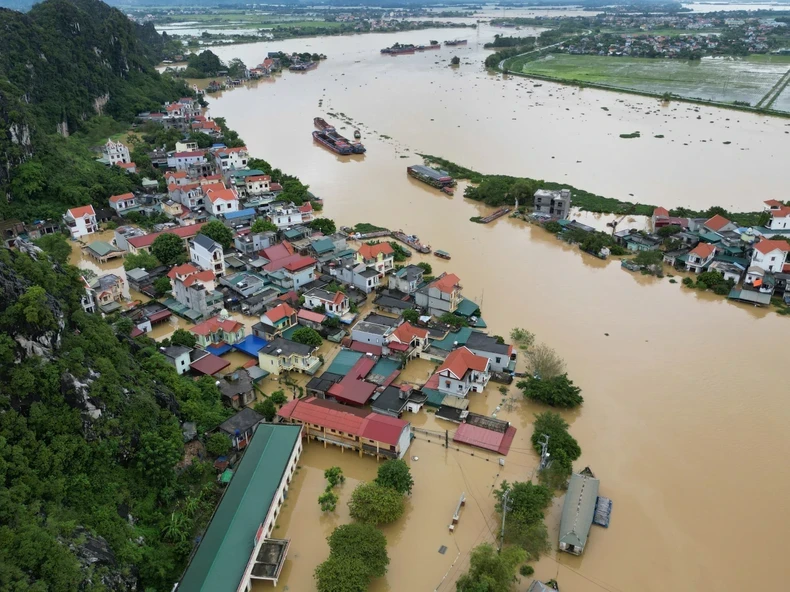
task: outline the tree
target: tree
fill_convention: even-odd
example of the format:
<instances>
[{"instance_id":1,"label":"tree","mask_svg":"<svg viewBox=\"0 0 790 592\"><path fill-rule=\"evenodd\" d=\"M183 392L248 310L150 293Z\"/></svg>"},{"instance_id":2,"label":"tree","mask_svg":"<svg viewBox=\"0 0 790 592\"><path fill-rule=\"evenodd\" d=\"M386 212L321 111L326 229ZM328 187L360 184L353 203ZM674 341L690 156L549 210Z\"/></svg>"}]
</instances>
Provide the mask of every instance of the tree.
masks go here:
<instances>
[{"instance_id":1,"label":"tree","mask_svg":"<svg viewBox=\"0 0 790 592\"><path fill-rule=\"evenodd\" d=\"M153 287L158 297L169 293L172 289L172 285L170 280L167 276L163 276L156 279L153 283Z\"/></svg>"},{"instance_id":2,"label":"tree","mask_svg":"<svg viewBox=\"0 0 790 592\"><path fill-rule=\"evenodd\" d=\"M374 482L360 484L354 491L348 503L352 518L367 523L375 525L390 523L400 518L404 511L404 502L402 494L395 490L388 487L384 487Z\"/></svg>"},{"instance_id":3,"label":"tree","mask_svg":"<svg viewBox=\"0 0 790 592\"><path fill-rule=\"evenodd\" d=\"M177 235L170 233L166 233L157 237L154 241L151 247L151 251L158 261L166 266L170 266L183 263L186 259L186 253L182 239Z\"/></svg>"},{"instance_id":4,"label":"tree","mask_svg":"<svg viewBox=\"0 0 790 592\"><path fill-rule=\"evenodd\" d=\"M563 230L563 227L557 222L552 220L543 224L543 228L547 231L553 234L557 234Z\"/></svg>"},{"instance_id":5,"label":"tree","mask_svg":"<svg viewBox=\"0 0 790 592\"><path fill-rule=\"evenodd\" d=\"M553 349L544 344L539 344L530 351L528 355L528 364L529 373L534 377L538 377L542 379L547 379L562 374L565 368L565 363L556 353Z\"/></svg>"},{"instance_id":6,"label":"tree","mask_svg":"<svg viewBox=\"0 0 790 592\"><path fill-rule=\"evenodd\" d=\"M420 262L416 265L422 269L425 275L431 275L432 273L432 267L429 263L425 262Z\"/></svg>"},{"instance_id":7,"label":"tree","mask_svg":"<svg viewBox=\"0 0 790 592\"><path fill-rule=\"evenodd\" d=\"M451 60L451 65L456 66L460 65L460 59L458 56L454 56Z\"/></svg>"},{"instance_id":8,"label":"tree","mask_svg":"<svg viewBox=\"0 0 790 592\"><path fill-rule=\"evenodd\" d=\"M325 470L324 473L325 478L328 482L330 487L334 487L341 484L345 481L345 477L341 468L336 466L334 466Z\"/></svg>"},{"instance_id":9,"label":"tree","mask_svg":"<svg viewBox=\"0 0 790 592\"><path fill-rule=\"evenodd\" d=\"M497 512L502 513L505 492L508 494L508 510L505 520L505 542L515 544L527 551L529 559L537 559L550 548L547 531L544 521L544 510L551 504L553 497L552 490L543 485L535 485L530 482L516 482L511 484L504 480L499 489L494 492Z\"/></svg>"},{"instance_id":10,"label":"tree","mask_svg":"<svg viewBox=\"0 0 790 592\"><path fill-rule=\"evenodd\" d=\"M450 312L448 312L443 314L439 317L439 321L455 328L465 327L468 326L468 322L462 317Z\"/></svg>"},{"instance_id":11,"label":"tree","mask_svg":"<svg viewBox=\"0 0 790 592\"><path fill-rule=\"evenodd\" d=\"M336 226L334 221L328 218L317 218L308 223L308 227L319 231L326 236L333 235L336 231Z\"/></svg>"},{"instance_id":12,"label":"tree","mask_svg":"<svg viewBox=\"0 0 790 592\"><path fill-rule=\"evenodd\" d=\"M262 415L267 422L271 422L275 418L277 413L277 409L274 403L270 398L267 398L262 401L254 405L254 410L261 415Z\"/></svg>"},{"instance_id":13,"label":"tree","mask_svg":"<svg viewBox=\"0 0 790 592\"><path fill-rule=\"evenodd\" d=\"M186 329L178 328L174 332L170 338L170 345L194 348L196 344L196 339L195 335Z\"/></svg>"},{"instance_id":14,"label":"tree","mask_svg":"<svg viewBox=\"0 0 790 592\"><path fill-rule=\"evenodd\" d=\"M40 286L30 286L18 299L16 303L11 306L8 311L13 319L19 324L26 325L38 331L43 331L55 329L57 325L46 290Z\"/></svg>"},{"instance_id":15,"label":"tree","mask_svg":"<svg viewBox=\"0 0 790 592\"><path fill-rule=\"evenodd\" d=\"M633 260L635 264L649 267L654 266L661 266L663 261L663 252L656 250L651 251L640 251Z\"/></svg>"},{"instance_id":16,"label":"tree","mask_svg":"<svg viewBox=\"0 0 790 592\"><path fill-rule=\"evenodd\" d=\"M183 445L179 446L173 439L167 439L158 433L152 432L145 432L140 437L139 445L135 456L137 466L145 476L158 485L168 484L175 476L173 468L181 458Z\"/></svg>"},{"instance_id":17,"label":"tree","mask_svg":"<svg viewBox=\"0 0 790 592\"><path fill-rule=\"evenodd\" d=\"M583 398L580 393L581 389L575 386L566 373L546 379L540 379L532 377L518 382L516 385L528 399L549 405L554 407L573 408L583 403Z\"/></svg>"},{"instance_id":18,"label":"tree","mask_svg":"<svg viewBox=\"0 0 790 592\"><path fill-rule=\"evenodd\" d=\"M291 340L295 342L315 347L321 346L322 339L319 333L313 329L308 327L302 327L293 332Z\"/></svg>"},{"instance_id":19,"label":"tree","mask_svg":"<svg viewBox=\"0 0 790 592\"><path fill-rule=\"evenodd\" d=\"M278 405L284 405L287 401L287 397L282 390L277 390L272 393L269 397L273 404Z\"/></svg>"},{"instance_id":20,"label":"tree","mask_svg":"<svg viewBox=\"0 0 790 592\"><path fill-rule=\"evenodd\" d=\"M678 225L669 225L658 229L657 232L658 235L663 238L667 238L672 236L682 231L682 227Z\"/></svg>"},{"instance_id":21,"label":"tree","mask_svg":"<svg viewBox=\"0 0 790 592\"><path fill-rule=\"evenodd\" d=\"M517 328L511 329L510 336L511 340L517 345L523 349L527 349L531 348L535 340L535 334L523 328Z\"/></svg>"},{"instance_id":22,"label":"tree","mask_svg":"<svg viewBox=\"0 0 790 592\"><path fill-rule=\"evenodd\" d=\"M212 220L204 225L201 229L200 233L210 238L221 245L226 250L230 248L233 244L233 240L234 236L233 231L218 220Z\"/></svg>"},{"instance_id":23,"label":"tree","mask_svg":"<svg viewBox=\"0 0 790 592\"><path fill-rule=\"evenodd\" d=\"M419 314L416 309L407 309L403 311L402 316L404 320L412 324L418 323L419 318Z\"/></svg>"},{"instance_id":24,"label":"tree","mask_svg":"<svg viewBox=\"0 0 790 592\"><path fill-rule=\"evenodd\" d=\"M337 527L327 539L330 549L330 555L342 559L355 558L360 559L367 568L369 578L383 577L386 573L389 560L386 548L387 542L383 533L372 525L361 523L352 523Z\"/></svg>"},{"instance_id":25,"label":"tree","mask_svg":"<svg viewBox=\"0 0 790 592\"><path fill-rule=\"evenodd\" d=\"M320 507L322 512L334 512L336 508L339 497L331 490L328 486L327 489L319 496L318 501Z\"/></svg>"},{"instance_id":26,"label":"tree","mask_svg":"<svg viewBox=\"0 0 790 592\"><path fill-rule=\"evenodd\" d=\"M128 253L124 259L124 269L128 271L128 270L140 268L146 270L151 270L159 266L160 264L156 257L150 253L142 250L137 253Z\"/></svg>"},{"instance_id":27,"label":"tree","mask_svg":"<svg viewBox=\"0 0 790 592\"><path fill-rule=\"evenodd\" d=\"M268 220L264 218L257 218L253 223L251 227L251 233L275 232L278 230L277 226Z\"/></svg>"},{"instance_id":28,"label":"tree","mask_svg":"<svg viewBox=\"0 0 790 592\"><path fill-rule=\"evenodd\" d=\"M65 235L58 233L44 235L34 243L41 249L59 263L64 264L68 261L72 248L65 236Z\"/></svg>"},{"instance_id":29,"label":"tree","mask_svg":"<svg viewBox=\"0 0 790 592\"><path fill-rule=\"evenodd\" d=\"M557 465L565 471L566 475L570 475L573 461L577 460L581 454L581 449L578 443L568 432L569 425L559 414L547 411L536 415L531 441L536 452L541 453L540 441L543 434L549 435L548 451L552 460L552 465Z\"/></svg>"},{"instance_id":30,"label":"tree","mask_svg":"<svg viewBox=\"0 0 790 592\"><path fill-rule=\"evenodd\" d=\"M499 554L491 544L483 543L471 551L469 571L458 579L456 583L456 592L504 592L511 590L516 579L516 571L518 566L526 560L526 552L518 547L506 547Z\"/></svg>"},{"instance_id":31,"label":"tree","mask_svg":"<svg viewBox=\"0 0 790 592\"><path fill-rule=\"evenodd\" d=\"M213 456L217 457L226 455L231 449L232 443L229 437L225 434L221 432L216 432L211 435L206 443L206 451Z\"/></svg>"},{"instance_id":32,"label":"tree","mask_svg":"<svg viewBox=\"0 0 790 592\"><path fill-rule=\"evenodd\" d=\"M233 58L228 65L228 73L230 77L235 78L241 78L246 76L246 66L242 60L238 58Z\"/></svg>"},{"instance_id":33,"label":"tree","mask_svg":"<svg viewBox=\"0 0 790 592\"><path fill-rule=\"evenodd\" d=\"M368 568L362 560L356 557L339 557L330 555L330 557L316 568L314 575L318 592L367 592L369 584Z\"/></svg>"},{"instance_id":34,"label":"tree","mask_svg":"<svg viewBox=\"0 0 790 592\"><path fill-rule=\"evenodd\" d=\"M404 495L410 494L414 483L408 464L403 459L389 459L379 466L377 476L375 483L384 487L388 487L393 489Z\"/></svg>"}]
</instances>

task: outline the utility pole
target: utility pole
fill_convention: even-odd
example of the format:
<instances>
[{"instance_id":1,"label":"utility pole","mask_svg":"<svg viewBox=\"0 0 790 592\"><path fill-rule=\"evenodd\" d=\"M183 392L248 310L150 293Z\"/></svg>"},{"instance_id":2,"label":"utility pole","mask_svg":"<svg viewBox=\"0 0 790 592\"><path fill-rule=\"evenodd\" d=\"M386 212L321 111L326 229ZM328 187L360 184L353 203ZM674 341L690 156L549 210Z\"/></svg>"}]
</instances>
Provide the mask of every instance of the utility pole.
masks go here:
<instances>
[{"instance_id":1,"label":"utility pole","mask_svg":"<svg viewBox=\"0 0 790 592\"><path fill-rule=\"evenodd\" d=\"M509 489L503 494L502 501L502 521L500 537L500 542L498 552L501 552L504 543L505 523L507 513L510 509L509 504L509 495L510 491Z\"/></svg>"},{"instance_id":2,"label":"utility pole","mask_svg":"<svg viewBox=\"0 0 790 592\"><path fill-rule=\"evenodd\" d=\"M449 448L449 434L448 430L445 430L445 447L448 448Z\"/></svg>"}]
</instances>

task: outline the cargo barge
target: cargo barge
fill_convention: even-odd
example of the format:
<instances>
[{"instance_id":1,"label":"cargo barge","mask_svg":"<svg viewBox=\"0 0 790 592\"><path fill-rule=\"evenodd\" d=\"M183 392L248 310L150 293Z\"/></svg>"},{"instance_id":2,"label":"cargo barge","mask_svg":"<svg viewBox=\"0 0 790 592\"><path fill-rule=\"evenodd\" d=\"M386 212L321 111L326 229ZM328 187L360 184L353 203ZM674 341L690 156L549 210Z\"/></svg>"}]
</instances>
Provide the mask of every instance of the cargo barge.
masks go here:
<instances>
[{"instance_id":1,"label":"cargo barge","mask_svg":"<svg viewBox=\"0 0 790 592\"><path fill-rule=\"evenodd\" d=\"M416 235L407 235L401 230L391 232L392 237L401 242L414 249L418 252L423 254L427 254L431 252L431 249L430 245L424 245L421 243Z\"/></svg>"},{"instance_id":2,"label":"cargo barge","mask_svg":"<svg viewBox=\"0 0 790 592\"><path fill-rule=\"evenodd\" d=\"M322 118L318 117L314 118L315 127L330 140L336 143L345 144L351 148L351 153L360 154L367 152L365 146L359 142L352 142L338 133L336 129Z\"/></svg>"},{"instance_id":3,"label":"cargo barge","mask_svg":"<svg viewBox=\"0 0 790 592\"><path fill-rule=\"evenodd\" d=\"M434 44L434 43L427 45L420 45L415 48L418 51L433 50L437 50L441 48L441 45L438 42Z\"/></svg>"},{"instance_id":4,"label":"cargo barge","mask_svg":"<svg viewBox=\"0 0 790 592\"><path fill-rule=\"evenodd\" d=\"M314 141L338 154L345 155L350 155L353 151L351 146L346 142L334 139L324 131L314 131L312 134Z\"/></svg>"},{"instance_id":5,"label":"cargo barge","mask_svg":"<svg viewBox=\"0 0 790 592\"><path fill-rule=\"evenodd\" d=\"M289 67L289 70L294 72L301 71L308 71L316 68L319 62L309 62L307 63L302 63L294 64Z\"/></svg>"},{"instance_id":6,"label":"cargo barge","mask_svg":"<svg viewBox=\"0 0 790 592\"><path fill-rule=\"evenodd\" d=\"M318 130L323 131L329 128L334 127L322 118L318 117L314 117L314 125Z\"/></svg>"},{"instance_id":7,"label":"cargo barge","mask_svg":"<svg viewBox=\"0 0 790 592\"><path fill-rule=\"evenodd\" d=\"M448 40L443 43L447 46L455 46L466 45L468 40L464 39L462 40Z\"/></svg>"},{"instance_id":8,"label":"cargo barge","mask_svg":"<svg viewBox=\"0 0 790 592\"><path fill-rule=\"evenodd\" d=\"M451 195L456 182L446 171L437 170L423 165L415 165L407 167L407 174L423 182Z\"/></svg>"},{"instance_id":9,"label":"cargo barge","mask_svg":"<svg viewBox=\"0 0 790 592\"><path fill-rule=\"evenodd\" d=\"M387 55L414 54L416 50L416 46L411 44L407 45L402 45L396 42L394 45L388 48L381 49L380 52Z\"/></svg>"}]
</instances>

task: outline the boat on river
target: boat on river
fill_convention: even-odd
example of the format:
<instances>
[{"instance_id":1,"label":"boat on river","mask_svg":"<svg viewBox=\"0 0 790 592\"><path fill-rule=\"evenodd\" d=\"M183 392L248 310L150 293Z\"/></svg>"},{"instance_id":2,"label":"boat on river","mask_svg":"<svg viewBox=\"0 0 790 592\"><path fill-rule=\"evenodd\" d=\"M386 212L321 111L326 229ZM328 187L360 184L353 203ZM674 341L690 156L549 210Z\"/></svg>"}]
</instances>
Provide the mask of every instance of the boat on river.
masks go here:
<instances>
[{"instance_id":1,"label":"boat on river","mask_svg":"<svg viewBox=\"0 0 790 592\"><path fill-rule=\"evenodd\" d=\"M431 252L431 248L430 245L424 245L421 243L416 235L408 235L401 230L391 232L392 237L401 242L411 247L420 253L427 254Z\"/></svg>"},{"instance_id":2,"label":"boat on river","mask_svg":"<svg viewBox=\"0 0 790 592\"><path fill-rule=\"evenodd\" d=\"M289 70L295 72L304 71L308 71L316 68L319 62L302 62L300 63L294 64L289 67Z\"/></svg>"},{"instance_id":3,"label":"boat on river","mask_svg":"<svg viewBox=\"0 0 790 592\"><path fill-rule=\"evenodd\" d=\"M432 43L428 45L419 45L414 48L418 51L433 50L437 50L441 48L441 46L437 41L436 43Z\"/></svg>"},{"instance_id":4,"label":"boat on river","mask_svg":"<svg viewBox=\"0 0 790 592\"><path fill-rule=\"evenodd\" d=\"M330 125L327 121L320 117L315 117L313 121L314 121L314 126L319 130L323 131L334 126Z\"/></svg>"},{"instance_id":5,"label":"boat on river","mask_svg":"<svg viewBox=\"0 0 790 592\"><path fill-rule=\"evenodd\" d=\"M354 138L356 139L360 139L361 137L361 133L359 130L355 130L354 133Z\"/></svg>"},{"instance_id":6,"label":"boat on river","mask_svg":"<svg viewBox=\"0 0 790 592\"><path fill-rule=\"evenodd\" d=\"M350 155L353 151L351 145L346 142L332 138L324 131L314 131L312 134L314 141L334 152L341 155Z\"/></svg>"},{"instance_id":7,"label":"boat on river","mask_svg":"<svg viewBox=\"0 0 790 592\"><path fill-rule=\"evenodd\" d=\"M429 167L421 165L407 166L407 174L427 184L444 191L446 187L451 190L445 192L452 195L452 187L456 186L456 181L445 171L433 169Z\"/></svg>"},{"instance_id":8,"label":"boat on river","mask_svg":"<svg viewBox=\"0 0 790 592\"><path fill-rule=\"evenodd\" d=\"M417 49L415 45L411 44L405 44L395 43L394 45L388 48L384 48L379 51L383 54L390 55L414 54Z\"/></svg>"},{"instance_id":9,"label":"boat on river","mask_svg":"<svg viewBox=\"0 0 790 592\"><path fill-rule=\"evenodd\" d=\"M505 215L511 211L511 208L507 207L504 207L497 210L491 214L480 219L478 223L486 224L491 222Z\"/></svg>"},{"instance_id":10,"label":"boat on river","mask_svg":"<svg viewBox=\"0 0 790 592\"><path fill-rule=\"evenodd\" d=\"M449 253L445 251L441 250L435 250L434 255L442 259L448 260L452 259Z\"/></svg>"},{"instance_id":11,"label":"boat on river","mask_svg":"<svg viewBox=\"0 0 790 592\"><path fill-rule=\"evenodd\" d=\"M455 46L466 45L468 40L464 39L460 40L456 39L457 40L447 40L443 43L447 46Z\"/></svg>"},{"instance_id":12,"label":"boat on river","mask_svg":"<svg viewBox=\"0 0 790 592\"><path fill-rule=\"evenodd\" d=\"M361 154L367 151L364 145L358 142L352 142L340 134L334 127L321 117L315 117L313 121L315 126L319 131L318 133L323 135L326 139L337 144L349 146L352 154ZM338 152L345 155L349 152ZM314 139L316 133L314 131Z\"/></svg>"}]
</instances>

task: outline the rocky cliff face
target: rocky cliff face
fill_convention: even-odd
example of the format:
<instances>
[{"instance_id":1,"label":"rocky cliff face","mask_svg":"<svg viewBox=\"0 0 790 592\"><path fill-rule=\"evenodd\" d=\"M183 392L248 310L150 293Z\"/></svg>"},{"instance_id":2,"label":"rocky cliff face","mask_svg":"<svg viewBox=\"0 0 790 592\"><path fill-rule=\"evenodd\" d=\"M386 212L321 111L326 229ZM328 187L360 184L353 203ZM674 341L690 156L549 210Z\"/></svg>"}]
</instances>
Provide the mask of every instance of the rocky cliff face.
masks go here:
<instances>
[{"instance_id":1,"label":"rocky cliff face","mask_svg":"<svg viewBox=\"0 0 790 592\"><path fill-rule=\"evenodd\" d=\"M133 592L138 590L138 576L134 568L127 573L122 570L116 557L103 537L93 535L86 529L82 527L77 527L69 540L60 540L61 544L67 545L77 558L82 568L82 572L85 576L84 586L103 586L107 591L118 592L126 591Z\"/></svg>"}]
</instances>

